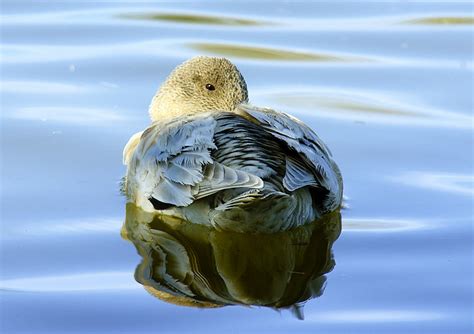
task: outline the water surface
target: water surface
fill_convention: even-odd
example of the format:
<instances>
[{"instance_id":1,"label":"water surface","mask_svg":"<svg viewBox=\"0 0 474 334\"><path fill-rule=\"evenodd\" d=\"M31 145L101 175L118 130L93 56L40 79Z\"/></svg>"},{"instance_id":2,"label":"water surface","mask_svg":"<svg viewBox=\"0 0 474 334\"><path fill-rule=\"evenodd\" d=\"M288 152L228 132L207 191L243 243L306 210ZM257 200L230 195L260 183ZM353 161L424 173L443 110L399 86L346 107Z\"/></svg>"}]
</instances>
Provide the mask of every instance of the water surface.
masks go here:
<instances>
[{"instance_id":1,"label":"water surface","mask_svg":"<svg viewBox=\"0 0 474 334\"><path fill-rule=\"evenodd\" d=\"M472 218L473 214L473 18L471 2L411 2L311 1L165 2L61 2L7 1L2 2L1 115L1 320L2 332L130 332L231 332L378 333L471 333L473 320ZM247 80L252 103L289 112L309 124L329 146L342 171L348 208L342 211L342 232L331 248L334 266L325 271L325 283L316 298L308 298L302 310L305 319L301 321L289 310L276 311L268 307L232 306L204 309L173 304L150 295L134 278L136 268L143 260L131 242L121 238L120 232L126 216L125 203L118 190L124 171L120 154L129 137L149 124L147 107L157 87L177 64L197 54L223 55L236 63Z\"/></svg>"}]
</instances>

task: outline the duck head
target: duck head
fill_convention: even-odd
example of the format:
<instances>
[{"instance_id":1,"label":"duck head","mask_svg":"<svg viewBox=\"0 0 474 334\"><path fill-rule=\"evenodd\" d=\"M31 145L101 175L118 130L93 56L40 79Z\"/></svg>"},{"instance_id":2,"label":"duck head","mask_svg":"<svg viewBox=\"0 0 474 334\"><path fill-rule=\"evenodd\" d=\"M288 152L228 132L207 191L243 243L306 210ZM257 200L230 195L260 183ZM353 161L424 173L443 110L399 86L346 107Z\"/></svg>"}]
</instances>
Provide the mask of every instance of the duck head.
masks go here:
<instances>
[{"instance_id":1,"label":"duck head","mask_svg":"<svg viewBox=\"0 0 474 334\"><path fill-rule=\"evenodd\" d=\"M248 101L248 95L246 82L236 66L226 59L213 57L200 56L191 59L178 66L169 76L159 89L152 101L149 110L152 121L156 121L165 118L171 118L183 115L217 110L224 111L232 111L240 104Z\"/></svg>"}]
</instances>

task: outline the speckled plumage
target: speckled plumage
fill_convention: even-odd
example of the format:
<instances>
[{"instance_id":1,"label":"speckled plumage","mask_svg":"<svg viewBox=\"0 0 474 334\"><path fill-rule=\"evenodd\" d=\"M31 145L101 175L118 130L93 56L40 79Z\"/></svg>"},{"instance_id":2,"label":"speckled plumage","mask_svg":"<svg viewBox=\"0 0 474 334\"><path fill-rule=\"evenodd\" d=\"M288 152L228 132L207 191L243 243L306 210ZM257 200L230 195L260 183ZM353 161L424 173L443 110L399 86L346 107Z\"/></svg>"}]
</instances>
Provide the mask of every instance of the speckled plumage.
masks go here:
<instances>
[{"instance_id":1,"label":"speckled plumage","mask_svg":"<svg viewBox=\"0 0 474 334\"><path fill-rule=\"evenodd\" d=\"M186 114L193 114L215 110L230 111L236 108L239 104L248 100L248 96L246 83L240 72L231 62L224 58L204 57L195 57L178 66L170 75L153 98L149 110L152 121L156 121L165 118L179 117ZM217 89L210 91L204 87L209 83L213 84Z\"/></svg>"},{"instance_id":2,"label":"speckled plumage","mask_svg":"<svg viewBox=\"0 0 474 334\"><path fill-rule=\"evenodd\" d=\"M124 150L124 163L128 166L125 189L129 201L150 212L156 211L179 216L194 222L212 225L223 230L269 232L283 230L307 223L324 214L340 207L342 199L342 177L326 146L311 129L298 120L286 114L249 105L246 84L238 69L224 58L197 57L187 62L175 69L154 98L150 107L150 114L153 122L150 127L132 137ZM206 90L206 84L212 84L215 90Z\"/></svg>"}]
</instances>

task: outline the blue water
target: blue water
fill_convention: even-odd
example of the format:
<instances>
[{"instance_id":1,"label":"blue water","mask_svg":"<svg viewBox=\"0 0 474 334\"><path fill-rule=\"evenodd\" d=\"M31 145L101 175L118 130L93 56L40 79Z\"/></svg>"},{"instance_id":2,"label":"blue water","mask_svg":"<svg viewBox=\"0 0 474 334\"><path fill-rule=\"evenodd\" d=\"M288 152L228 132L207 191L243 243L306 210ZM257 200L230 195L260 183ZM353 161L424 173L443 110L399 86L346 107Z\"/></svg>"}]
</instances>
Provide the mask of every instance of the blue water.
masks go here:
<instances>
[{"instance_id":1,"label":"blue water","mask_svg":"<svg viewBox=\"0 0 474 334\"><path fill-rule=\"evenodd\" d=\"M273 1L168 2L86 1L2 1L1 34L1 279L1 333L30 332L138 333L190 332L427 333L470 333L473 329L473 114L473 8L471 2ZM329 146L342 171L348 208L342 211L342 233L331 248L336 265L327 275L324 294L305 303L303 322L286 310L276 311L270 308L231 306L209 310L174 305L152 297L134 278L135 267L142 261L133 244L119 235L125 219L125 202L118 189L124 173L121 152L129 137L149 124L147 107L156 89L174 67L189 57L200 54L223 55L234 61L247 80L251 103L289 112L309 124Z\"/></svg>"}]
</instances>

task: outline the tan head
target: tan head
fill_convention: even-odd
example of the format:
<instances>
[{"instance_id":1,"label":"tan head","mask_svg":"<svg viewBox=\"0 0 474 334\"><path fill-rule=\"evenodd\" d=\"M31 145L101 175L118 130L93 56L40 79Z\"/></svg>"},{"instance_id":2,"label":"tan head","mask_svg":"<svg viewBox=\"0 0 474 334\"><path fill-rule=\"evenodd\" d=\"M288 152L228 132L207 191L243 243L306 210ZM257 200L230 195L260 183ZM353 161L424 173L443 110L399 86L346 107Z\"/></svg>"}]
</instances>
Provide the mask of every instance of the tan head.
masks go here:
<instances>
[{"instance_id":1,"label":"tan head","mask_svg":"<svg viewBox=\"0 0 474 334\"><path fill-rule=\"evenodd\" d=\"M225 58L206 57L200 56L191 59L178 66L170 75L160 88L151 103L149 111L153 121L165 118L174 117L185 114L190 114L215 110L230 111L234 110L237 105L248 101L248 96L246 83L243 77L235 65Z\"/></svg>"}]
</instances>

